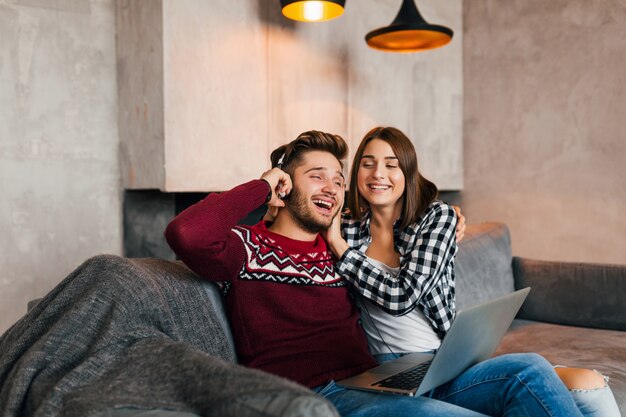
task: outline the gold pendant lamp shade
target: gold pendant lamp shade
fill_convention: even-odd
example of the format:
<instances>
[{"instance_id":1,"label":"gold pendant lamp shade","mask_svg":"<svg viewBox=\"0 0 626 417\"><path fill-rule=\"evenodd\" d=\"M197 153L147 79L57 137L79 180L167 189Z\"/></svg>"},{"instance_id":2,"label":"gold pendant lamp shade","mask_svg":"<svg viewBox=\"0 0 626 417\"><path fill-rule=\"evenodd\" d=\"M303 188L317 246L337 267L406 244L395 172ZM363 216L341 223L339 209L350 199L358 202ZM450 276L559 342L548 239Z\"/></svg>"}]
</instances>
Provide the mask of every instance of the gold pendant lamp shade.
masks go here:
<instances>
[{"instance_id":1,"label":"gold pendant lamp shade","mask_svg":"<svg viewBox=\"0 0 626 417\"><path fill-rule=\"evenodd\" d=\"M345 0L281 0L282 12L285 17L296 21L311 22L324 21L333 19L342 15L344 10Z\"/></svg>"},{"instance_id":2,"label":"gold pendant lamp shade","mask_svg":"<svg viewBox=\"0 0 626 417\"><path fill-rule=\"evenodd\" d=\"M365 39L368 45L374 49L391 52L415 52L438 48L445 45L451 41L453 35L453 31L446 27L438 25L433 25L426 22L419 12L413 0L403 0L400 10L394 21L388 26L377 29L370 32L366 35Z\"/></svg>"}]
</instances>

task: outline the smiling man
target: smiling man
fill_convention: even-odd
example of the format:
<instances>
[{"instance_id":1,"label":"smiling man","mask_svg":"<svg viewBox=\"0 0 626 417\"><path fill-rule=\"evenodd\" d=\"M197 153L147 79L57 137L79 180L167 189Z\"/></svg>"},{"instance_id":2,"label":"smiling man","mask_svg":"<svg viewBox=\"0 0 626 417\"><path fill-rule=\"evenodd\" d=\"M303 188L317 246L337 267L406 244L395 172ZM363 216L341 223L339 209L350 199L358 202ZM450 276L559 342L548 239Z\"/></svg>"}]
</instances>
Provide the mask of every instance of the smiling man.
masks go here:
<instances>
[{"instance_id":1,"label":"smiling man","mask_svg":"<svg viewBox=\"0 0 626 417\"><path fill-rule=\"evenodd\" d=\"M272 169L263 174L259 180L253 180L226 192L211 195L178 215L167 228L165 233L168 243L187 265L206 279L226 282L226 307L239 359L242 364L284 377L314 389L332 402L343 416L370 414L377 415L482 416L477 413L427 397L401 398L349 390L345 392L328 382L357 374L376 365L368 350L358 313L350 298L347 283L335 270L335 259L319 233L328 228L342 207L345 189L341 160L347 156L347 146L340 136L309 130L288 144L281 146L272 153ZM263 204L281 207L272 225L262 222L253 226L237 226L238 221Z\"/></svg>"},{"instance_id":2,"label":"smiling man","mask_svg":"<svg viewBox=\"0 0 626 417\"><path fill-rule=\"evenodd\" d=\"M310 387L314 387L334 379L340 379L376 365L368 351L365 336L357 322L358 313L349 298L346 282L334 270L334 259L319 232L329 227L343 204L345 186L340 160L346 156L346 143L338 136L315 131L304 133L292 142L279 148L272 154L273 168L262 175L260 180L253 180L226 192L211 195L178 215L166 229L165 236L171 247L190 268L207 279L226 282L228 289L225 300L239 360L242 364L285 377ZM237 222L264 203L282 207L270 227L264 221L254 226L237 226ZM282 201L278 195L288 196Z\"/></svg>"}]
</instances>

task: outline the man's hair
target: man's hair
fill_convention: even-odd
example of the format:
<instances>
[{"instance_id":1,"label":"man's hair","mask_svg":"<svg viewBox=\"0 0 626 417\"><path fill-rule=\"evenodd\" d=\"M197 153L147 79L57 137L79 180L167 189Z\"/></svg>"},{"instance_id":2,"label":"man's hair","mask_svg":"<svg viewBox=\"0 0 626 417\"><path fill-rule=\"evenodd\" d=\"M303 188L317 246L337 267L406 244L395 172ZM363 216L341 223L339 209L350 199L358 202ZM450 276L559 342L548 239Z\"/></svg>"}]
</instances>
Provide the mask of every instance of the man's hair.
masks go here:
<instances>
[{"instance_id":1,"label":"man's hair","mask_svg":"<svg viewBox=\"0 0 626 417\"><path fill-rule=\"evenodd\" d=\"M322 151L329 152L338 159L343 168L342 160L346 158L348 149L346 143L343 138L338 135L312 130L301 134L291 142L276 149L272 152L270 157L272 168L277 167L292 175L295 168L301 164L305 153L312 151Z\"/></svg>"},{"instance_id":2,"label":"man's hair","mask_svg":"<svg viewBox=\"0 0 626 417\"><path fill-rule=\"evenodd\" d=\"M346 200L352 218L358 219L367 212L370 204L359 194L357 186L358 182L358 173L365 148L369 142L375 139L381 140L389 144L398 160L399 166L405 178L405 189L403 195L403 204L400 219L400 227L403 228L417 221L430 205L438 196L438 190L436 185L421 175L418 168L417 157L415 149L409 138L397 128L389 127L378 127L371 130L365 135L358 148L354 158L350 175L350 191Z\"/></svg>"}]
</instances>

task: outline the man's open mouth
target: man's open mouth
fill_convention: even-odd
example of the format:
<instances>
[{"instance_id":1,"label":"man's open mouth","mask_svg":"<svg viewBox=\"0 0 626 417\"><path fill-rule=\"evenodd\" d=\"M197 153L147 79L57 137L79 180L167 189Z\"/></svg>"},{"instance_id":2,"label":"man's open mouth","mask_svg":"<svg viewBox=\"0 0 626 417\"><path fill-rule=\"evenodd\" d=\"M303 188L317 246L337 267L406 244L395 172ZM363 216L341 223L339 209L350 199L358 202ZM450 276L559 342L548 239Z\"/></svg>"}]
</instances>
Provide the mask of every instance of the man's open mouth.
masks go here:
<instances>
[{"instance_id":1,"label":"man's open mouth","mask_svg":"<svg viewBox=\"0 0 626 417\"><path fill-rule=\"evenodd\" d=\"M332 212L332 208L334 207L334 202L328 200L320 199L312 199L313 203L324 212L328 213Z\"/></svg>"}]
</instances>

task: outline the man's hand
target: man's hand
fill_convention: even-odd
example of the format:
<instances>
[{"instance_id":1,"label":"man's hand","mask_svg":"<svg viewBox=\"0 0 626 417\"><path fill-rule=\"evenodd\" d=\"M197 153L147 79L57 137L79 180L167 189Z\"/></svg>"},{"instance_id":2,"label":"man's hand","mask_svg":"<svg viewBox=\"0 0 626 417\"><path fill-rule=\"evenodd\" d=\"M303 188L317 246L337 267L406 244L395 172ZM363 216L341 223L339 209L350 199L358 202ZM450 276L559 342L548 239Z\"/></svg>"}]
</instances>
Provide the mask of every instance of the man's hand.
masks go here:
<instances>
[{"instance_id":1,"label":"man's hand","mask_svg":"<svg viewBox=\"0 0 626 417\"><path fill-rule=\"evenodd\" d=\"M283 198L291 192L293 186L290 175L278 168L272 168L272 169L263 173L260 179L265 180L270 186L272 193L271 199L267 203L268 207L285 207L285 202L280 198Z\"/></svg>"},{"instance_id":2,"label":"man's hand","mask_svg":"<svg viewBox=\"0 0 626 417\"><path fill-rule=\"evenodd\" d=\"M465 217L461 212L461 211L460 207L456 206L452 206L455 211L457 216L456 235L456 239L457 243L461 241L463 238L466 230Z\"/></svg>"}]
</instances>

